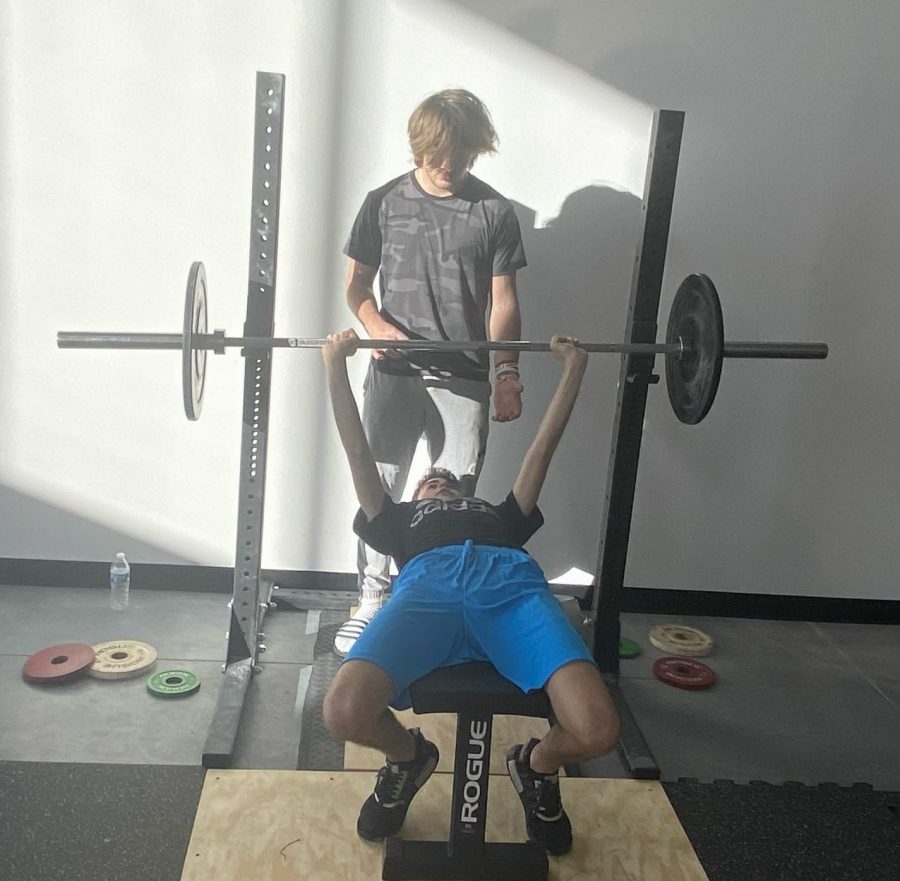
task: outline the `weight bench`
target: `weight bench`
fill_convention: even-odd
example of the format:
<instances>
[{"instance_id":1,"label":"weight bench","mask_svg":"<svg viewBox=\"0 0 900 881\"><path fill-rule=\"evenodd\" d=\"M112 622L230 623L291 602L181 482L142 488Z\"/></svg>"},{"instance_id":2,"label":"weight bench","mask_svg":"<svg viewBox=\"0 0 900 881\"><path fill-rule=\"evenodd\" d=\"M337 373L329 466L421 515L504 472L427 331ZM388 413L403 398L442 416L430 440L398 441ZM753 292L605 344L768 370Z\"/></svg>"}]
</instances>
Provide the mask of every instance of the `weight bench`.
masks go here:
<instances>
[{"instance_id":1,"label":"weight bench","mask_svg":"<svg viewBox=\"0 0 900 881\"><path fill-rule=\"evenodd\" d=\"M490 663L467 663L438 669L411 685L412 708L417 714L454 713L458 714L449 841L410 841L396 835L385 840L382 878L391 881L406 879L427 879L431 881L547 881L548 859L544 850L530 843L505 843L485 842L488 785L490 776L492 718L495 713L551 719L551 705L544 690L526 693L500 675Z\"/></svg>"}]
</instances>

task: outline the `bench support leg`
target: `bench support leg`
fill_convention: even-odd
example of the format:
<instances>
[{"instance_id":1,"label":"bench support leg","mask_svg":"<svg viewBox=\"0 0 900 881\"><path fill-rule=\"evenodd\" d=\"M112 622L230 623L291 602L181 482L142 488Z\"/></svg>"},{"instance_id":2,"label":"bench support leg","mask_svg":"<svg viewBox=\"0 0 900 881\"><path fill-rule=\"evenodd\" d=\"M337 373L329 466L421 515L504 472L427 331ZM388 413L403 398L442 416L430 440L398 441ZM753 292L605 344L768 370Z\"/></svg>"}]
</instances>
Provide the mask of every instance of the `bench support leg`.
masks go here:
<instances>
[{"instance_id":1,"label":"bench support leg","mask_svg":"<svg viewBox=\"0 0 900 881\"><path fill-rule=\"evenodd\" d=\"M386 881L403 881L407 879L428 879L432 881L546 881L549 870L548 857L542 849L527 843L485 843L485 836L491 748L492 715L463 712L458 714L449 841L409 841L396 836L385 840L382 878Z\"/></svg>"}]
</instances>

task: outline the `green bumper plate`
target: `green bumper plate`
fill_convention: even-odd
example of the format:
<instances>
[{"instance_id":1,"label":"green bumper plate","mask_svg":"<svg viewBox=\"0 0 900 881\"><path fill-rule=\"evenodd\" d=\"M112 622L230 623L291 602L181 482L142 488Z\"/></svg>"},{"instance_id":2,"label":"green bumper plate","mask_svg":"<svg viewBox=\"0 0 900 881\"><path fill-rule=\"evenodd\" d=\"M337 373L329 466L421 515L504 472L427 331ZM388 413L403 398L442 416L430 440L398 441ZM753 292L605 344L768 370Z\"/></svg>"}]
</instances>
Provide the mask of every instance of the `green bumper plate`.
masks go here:
<instances>
[{"instance_id":1,"label":"green bumper plate","mask_svg":"<svg viewBox=\"0 0 900 881\"><path fill-rule=\"evenodd\" d=\"M200 680L195 674L184 670L169 670L156 673L147 679L147 689L153 695L163 697L178 697L191 695L200 689Z\"/></svg>"},{"instance_id":2,"label":"green bumper plate","mask_svg":"<svg viewBox=\"0 0 900 881\"><path fill-rule=\"evenodd\" d=\"M641 654L641 648L636 642L626 637L621 637L619 641L619 657L624 659L633 658Z\"/></svg>"}]
</instances>

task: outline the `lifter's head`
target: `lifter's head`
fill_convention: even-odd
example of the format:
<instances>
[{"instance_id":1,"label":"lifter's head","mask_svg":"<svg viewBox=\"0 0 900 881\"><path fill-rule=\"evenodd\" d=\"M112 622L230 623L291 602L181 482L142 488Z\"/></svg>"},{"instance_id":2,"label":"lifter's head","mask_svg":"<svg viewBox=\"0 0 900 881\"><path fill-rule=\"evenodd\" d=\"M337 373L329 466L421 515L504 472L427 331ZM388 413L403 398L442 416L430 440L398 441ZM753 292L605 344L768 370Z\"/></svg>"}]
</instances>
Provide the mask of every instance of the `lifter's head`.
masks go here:
<instances>
[{"instance_id":1,"label":"lifter's head","mask_svg":"<svg viewBox=\"0 0 900 881\"><path fill-rule=\"evenodd\" d=\"M446 469L433 467L427 471L417 484L413 496L413 500L428 498L445 499L455 499L463 497L459 480L453 473Z\"/></svg>"}]
</instances>

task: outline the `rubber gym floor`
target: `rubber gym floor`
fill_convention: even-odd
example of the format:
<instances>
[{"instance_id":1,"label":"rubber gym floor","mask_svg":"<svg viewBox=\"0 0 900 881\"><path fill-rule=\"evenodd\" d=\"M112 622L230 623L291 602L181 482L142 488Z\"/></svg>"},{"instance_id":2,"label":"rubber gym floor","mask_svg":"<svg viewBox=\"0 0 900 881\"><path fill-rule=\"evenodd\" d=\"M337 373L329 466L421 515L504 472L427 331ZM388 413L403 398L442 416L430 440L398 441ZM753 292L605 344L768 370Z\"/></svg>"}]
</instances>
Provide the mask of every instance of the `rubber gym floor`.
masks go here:
<instances>
[{"instance_id":1,"label":"rubber gym floor","mask_svg":"<svg viewBox=\"0 0 900 881\"><path fill-rule=\"evenodd\" d=\"M642 655L622 662L623 692L662 770L662 790L702 867L694 876L715 881L896 880L900 875L900 627L890 626L623 615L623 633L642 645ZM0 591L0 876L12 880L177 881L190 875L191 841L206 776L199 760L216 700L228 615L226 594L134 590L128 610L112 612L106 590L5 586ZM322 779L336 782L378 762L351 756L328 738L321 723L321 697L337 664L329 645L343 612L281 608L266 619L268 649L246 703L233 767L260 773L236 779L227 837L239 836L259 810L244 782L271 772L334 772ZM144 677L115 681L82 678L56 686L36 686L23 681L20 670L28 656L47 646L69 642L96 643L116 639L138 639L158 649L157 670L185 668L201 677L199 692L177 700L148 695ZM649 668L660 654L648 642L649 627L662 621L700 626L717 641L709 662L719 678L714 688L697 692L678 690L655 680ZM627 776L616 755L585 764L583 780L563 780L563 793L579 791L576 834L583 817ZM551 878L659 878L663 881L688 876L622 863L587 874L572 874L565 864L571 857L551 858ZM358 802L350 798L335 806L325 847L370 853L354 834ZM609 852L645 832L637 822L619 826ZM216 881L250 877L219 866ZM283 789L300 774L264 777ZM509 781L492 776L491 794L503 795ZM318 877L340 877L319 867ZM289 815L267 821L291 824ZM494 740L506 736L498 723ZM253 835L265 839L265 825Z\"/></svg>"}]
</instances>

